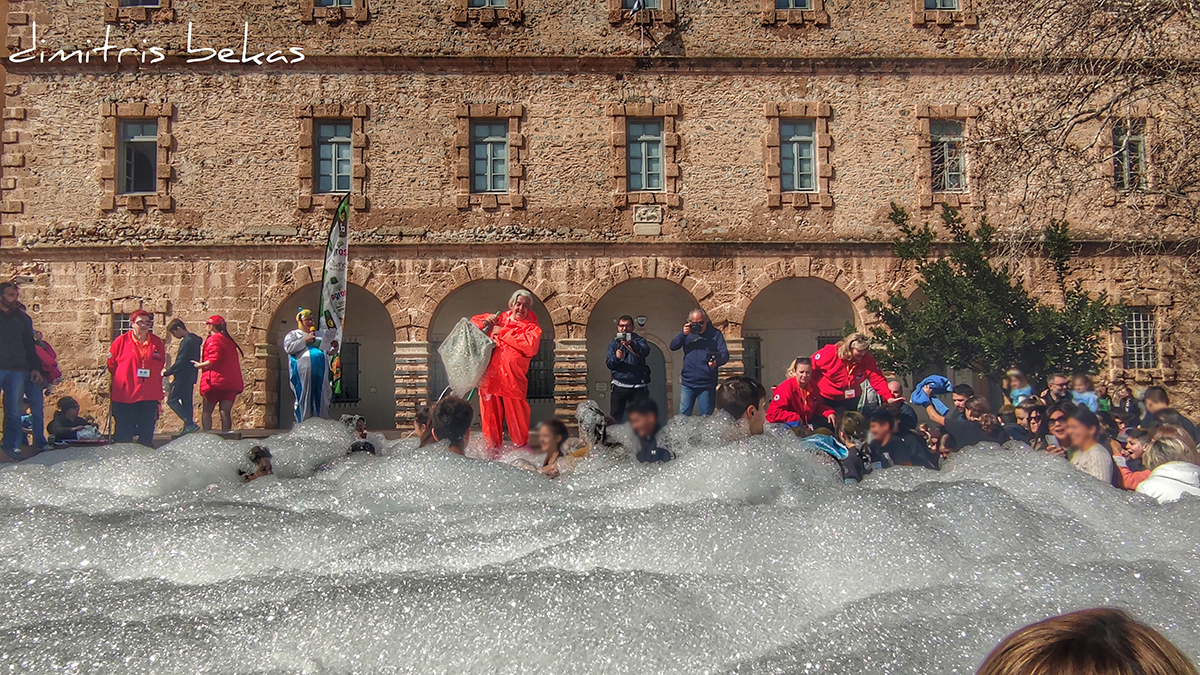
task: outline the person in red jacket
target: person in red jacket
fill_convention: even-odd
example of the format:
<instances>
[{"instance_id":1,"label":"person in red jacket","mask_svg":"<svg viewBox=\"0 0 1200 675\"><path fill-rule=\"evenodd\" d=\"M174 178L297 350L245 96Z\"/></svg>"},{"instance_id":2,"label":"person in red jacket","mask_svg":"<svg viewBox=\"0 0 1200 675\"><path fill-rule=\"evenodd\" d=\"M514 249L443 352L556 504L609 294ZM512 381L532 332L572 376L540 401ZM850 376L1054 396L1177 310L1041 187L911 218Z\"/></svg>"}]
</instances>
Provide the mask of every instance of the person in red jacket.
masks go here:
<instances>
[{"instance_id":1,"label":"person in red jacket","mask_svg":"<svg viewBox=\"0 0 1200 675\"><path fill-rule=\"evenodd\" d=\"M471 321L493 339L496 344L487 369L479 386L481 426L482 434L489 449L498 449L502 444L503 424L507 423L510 438L516 446L528 445L530 410L527 398L529 364L540 348L541 329L533 310L533 296L523 289L515 292L509 300L509 310L498 314L483 314L472 317Z\"/></svg>"},{"instance_id":2,"label":"person in red jacket","mask_svg":"<svg viewBox=\"0 0 1200 675\"><path fill-rule=\"evenodd\" d=\"M840 342L823 347L811 356L813 371L818 391L829 407L840 413L858 408L862 383L868 380L873 388L884 402L903 401L903 397L896 397L891 393L886 379L873 356L869 352L870 342L868 337L861 333L853 333Z\"/></svg>"},{"instance_id":3,"label":"person in red jacket","mask_svg":"<svg viewBox=\"0 0 1200 675\"><path fill-rule=\"evenodd\" d=\"M827 420L830 429L834 428L834 411L826 405L818 392L812 377L813 370L811 359L802 357L794 360L787 372L787 379L775 387L766 414L766 422L783 423L800 433L809 431L818 423Z\"/></svg>"},{"instance_id":4,"label":"person in red jacket","mask_svg":"<svg viewBox=\"0 0 1200 675\"><path fill-rule=\"evenodd\" d=\"M114 339L106 365L112 376L112 415L116 423L113 441L118 442L131 442L135 438L143 445L153 448L153 434L164 392L162 375L166 362L166 349L161 339L152 333L153 317L143 309L130 314L131 330Z\"/></svg>"},{"instance_id":5,"label":"person in red jacket","mask_svg":"<svg viewBox=\"0 0 1200 675\"><path fill-rule=\"evenodd\" d=\"M201 372L199 389L203 398L201 423L203 431L210 431L212 427L211 418L214 408L219 407L222 433L229 431L232 426L231 411L237 395L243 391L244 385L240 359L245 356L241 348L228 333L226 322L221 316L211 316L206 323L209 333L202 347L202 361L193 363Z\"/></svg>"}]
</instances>

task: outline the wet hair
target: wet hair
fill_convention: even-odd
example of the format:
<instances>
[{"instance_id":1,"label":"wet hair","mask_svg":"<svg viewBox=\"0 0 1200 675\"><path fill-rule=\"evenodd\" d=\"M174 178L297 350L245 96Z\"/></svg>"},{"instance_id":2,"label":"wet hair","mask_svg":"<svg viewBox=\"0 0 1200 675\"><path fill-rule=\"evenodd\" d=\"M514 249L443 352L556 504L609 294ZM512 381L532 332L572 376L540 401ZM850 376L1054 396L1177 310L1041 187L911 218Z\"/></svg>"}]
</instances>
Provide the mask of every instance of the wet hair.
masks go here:
<instances>
[{"instance_id":1,"label":"wet hair","mask_svg":"<svg viewBox=\"0 0 1200 675\"><path fill-rule=\"evenodd\" d=\"M972 386L964 383L961 383L954 386L952 390L952 394L956 394L960 396L963 396L969 399L975 396L975 392Z\"/></svg>"},{"instance_id":2,"label":"wet hair","mask_svg":"<svg viewBox=\"0 0 1200 675\"><path fill-rule=\"evenodd\" d=\"M430 406L423 406L418 408L415 414L414 419L415 423L422 426L428 426L430 421Z\"/></svg>"},{"instance_id":3,"label":"wet hair","mask_svg":"<svg viewBox=\"0 0 1200 675\"><path fill-rule=\"evenodd\" d=\"M890 427L895 423L896 419L889 409L882 407L873 408L865 415L868 425L873 423L886 424Z\"/></svg>"},{"instance_id":4,"label":"wet hair","mask_svg":"<svg viewBox=\"0 0 1200 675\"><path fill-rule=\"evenodd\" d=\"M418 439L418 447L423 447L433 442L430 408L429 406L421 406L415 413L414 420L417 426L423 429L422 433Z\"/></svg>"},{"instance_id":5,"label":"wet hair","mask_svg":"<svg viewBox=\"0 0 1200 675\"><path fill-rule=\"evenodd\" d=\"M177 329L187 331L186 327L183 321L179 317L171 320L168 324L166 328L168 332L173 332Z\"/></svg>"},{"instance_id":6,"label":"wet hair","mask_svg":"<svg viewBox=\"0 0 1200 675\"><path fill-rule=\"evenodd\" d=\"M72 397L67 396L60 398L57 402L57 406L58 410L65 411L71 409L79 409L80 407L79 403Z\"/></svg>"},{"instance_id":7,"label":"wet hair","mask_svg":"<svg viewBox=\"0 0 1200 675\"><path fill-rule=\"evenodd\" d=\"M864 333L856 332L847 336L841 341L837 343L836 350L837 356L844 361L849 361L851 358L851 353L853 349L857 349L866 350L870 348L870 340Z\"/></svg>"},{"instance_id":8,"label":"wet hair","mask_svg":"<svg viewBox=\"0 0 1200 675\"><path fill-rule=\"evenodd\" d=\"M1200 465L1200 457L1195 448L1189 448L1181 439L1170 437L1160 437L1146 445L1143 461L1146 467L1152 470L1169 462L1185 462Z\"/></svg>"},{"instance_id":9,"label":"wet hair","mask_svg":"<svg viewBox=\"0 0 1200 675\"><path fill-rule=\"evenodd\" d=\"M253 446L248 452L247 456L250 462L257 464L259 462L264 459L271 459L273 456L269 449L264 446Z\"/></svg>"},{"instance_id":10,"label":"wet hair","mask_svg":"<svg viewBox=\"0 0 1200 675\"><path fill-rule=\"evenodd\" d=\"M626 417L631 414L653 415L657 418L659 414L658 405L652 398L640 398L632 401L627 404L625 409Z\"/></svg>"},{"instance_id":11,"label":"wet hair","mask_svg":"<svg viewBox=\"0 0 1200 675\"><path fill-rule=\"evenodd\" d=\"M981 397L973 396L966 401L964 407L964 411L970 413L976 417L978 422L985 434L993 434L1000 426L1000 421L997 416L991 413L989 403Z\"/></svg>"},{"instance_id":12,"label":"wet hair","mask_svg":"<svg viewBox=\"0 0 1200 675\"><path fill-rule=\"evenodd\" d=\"M812 362L811 358L805 357L796 357L789 366L786 372L786 377L791 378L795 377L796 369L802 365L812 366Z\"/></svg>"},{"instance_id":13,"label":"wet hair","mask_svg":"<svg viewBox=\"0 0 1200 675\"><path fill-rule=\"evenodd\" d=\"M430 421L434 436L440 440L448 440L452 446L460 445L469 430L474 416L474 412L470 404L461 398L454 396L448 396L435 403L430 412Z\"/></svg>"},{"instance_id":14,"label":"wet hair","mask_svg":"<svg viewBox=\"0 0 1200 675\"><path fill-rule=\"evenodd\" d=\"M1157 631L1135 620L1122 610L1107 608L1096 608L1057 616L1025 627L1007 637L987 656L976 675L1197 675L1196 669L1182 652Z\"/></svg>"},{"instance_id":15,"label":"wet hair","mask_svg":"<svg viewBox=\"0 0 1200 675\"><path fill-rule=\"evenodd\" d=\"M1146 389L1143 396L1143 401L1158 403L1165 405L1170 405L1169 397L1165 388L1158 386L1151 386Z\"/></svg>"},{"instance_id":16,"label":"wet hair","mask_svg":"<svg viewBox=\"0 0 1200 675\"><path fill-rule=\"evenodd\" d=\"M353 454L357 452L364 452L373 455L377 454L375 445L365 440L360 440L355 442L350 446L347 454Z\"/></svg>"},{"instance_id":17,"label":"wet hair","mask_svg":"<svg viewBox=\"0 0 1200 675\"><path fill-rule=\"evenodd\" d=\"M569 432L565 423L557 418L550 418L540 423L539 427L547 427L551 429L552 433L561 439L558 442L558 447L554 449L561 451L561 446L569 437Z\"/></svg>"},{"instance_id":18,"label":"wet hair","mask_svg":"<svg viewBox=\"0 0 1200 675\"><path fill-rule=\"evenodd\" d=\"M741 419L751 406L763 406L768 394L763 385L757 380L749 376L741 375L728 378L721 383L716 392L716 406L729 414L735 419Z\"/></svg>"}]
</instances>

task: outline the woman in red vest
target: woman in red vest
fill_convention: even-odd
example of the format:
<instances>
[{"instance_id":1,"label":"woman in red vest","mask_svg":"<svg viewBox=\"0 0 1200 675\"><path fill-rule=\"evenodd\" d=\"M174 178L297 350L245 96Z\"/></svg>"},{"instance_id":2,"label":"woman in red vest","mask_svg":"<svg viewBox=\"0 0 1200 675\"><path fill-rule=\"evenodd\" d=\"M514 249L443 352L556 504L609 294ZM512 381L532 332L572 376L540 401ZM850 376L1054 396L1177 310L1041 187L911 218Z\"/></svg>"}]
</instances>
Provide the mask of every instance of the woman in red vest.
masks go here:
<instances>
[{"instance_id":1,"label":"woman in red vest","mask_svg":"<svg viewBox=\"0 0 1200 675\"><path fill-rule=\"evenodd\" d=\"M232 426L231 411L236 398L244 389L240 358L245 356L242 350L229 334L225 320L220 316L211 316L206 323L209 333L202 347L202 361L194 364L201 372L199 389L203 398L202 411L202 430L211 431L211 418L214 408L219 406L222 432L228 432Z\"/></svg>"},{"instance_id":2,"label":"woman in red vest","mask_svg":"<svg viewBox=\"0 0 1200 675\"><path fill-rule=\"evenodd\" d=\"M816 382L818 391L829 407L840 413L858 408L862 383L867 380L884 402L903 401L903 397L896 397L891 393L886 379L869 350L870 344L869 338L861 333L853 333L840 342L823 347L812 356L813 376Z\"/></svg>"},{"instance_id":3,"label":"woman in red vest","mask_svg":"<svg viewBox=\"0 0 1200 675\"><path fill-rule=\"evenodd\" d=\"M813 371L811 359L801 357L794 360L787 373L787 379L775 387L766 414L766 422L785 424L794 430L803 435L821 422L828 423L830 430L834 429L834 412L826 404L818 392L816 385L812 378Z\"/></svg>"},{"instance_id":4,"label":"woman in red vest","mask_svg":"<svg viewBox=\"0 0 1200 675\"><path fill-rule=\"evenodd\" d=\"M166 361L166 351L162 340L152 333L153 317L143 309L130 314L131 330L116 338L111 345L107 366L112 376L111 406L116 426L113 441L118 442L131 442L136 436L140 444L153 448L153 434L164 393L162 376Z\"/></svg>"}]
</instances>

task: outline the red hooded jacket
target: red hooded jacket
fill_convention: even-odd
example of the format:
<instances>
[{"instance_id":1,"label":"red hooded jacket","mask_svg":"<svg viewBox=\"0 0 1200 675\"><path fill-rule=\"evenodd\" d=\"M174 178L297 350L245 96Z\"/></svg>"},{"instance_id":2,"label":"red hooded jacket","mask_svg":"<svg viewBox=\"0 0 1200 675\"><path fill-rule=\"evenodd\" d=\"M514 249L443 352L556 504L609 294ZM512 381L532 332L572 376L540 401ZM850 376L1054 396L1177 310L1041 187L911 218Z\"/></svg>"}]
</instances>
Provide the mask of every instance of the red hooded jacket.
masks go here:
<instances>
[{"instance_id":1,"label":"red hooded jacket","mask_svg":"<svg viewBox=\"0 0 1200 675\"><path fill-rule=\"evenodd\" d=\"M238 349L231 339L220 333L214 333L206 338L202 348L202 361L211 363L201 374L199 385L200 394L204 395L210 392L239 393L244 390L244 385Z\"/></svg>"},{"instance_id":2,"label":"red hooded jacket","mask_svg":"<svg viewBox=\"0 0 1200 675\"><path fill-rule=\"evenodd\" d=\"M47 342L43 341L39 343L35 343L35 350L41 362L43 371L47 384L52 384L61 379L62 374L57 362L57 353Z\"/></svg>"},{"instance_id":3,"label":"red hooded jacket","mask_svg":"<svg viewBox=\"0 0 1200 675\"><path fill-rule=\"evenodd\" d=\"M110 355L107 361L107 367L112 376L112 403L136 403L144 401L161 401L164 395L162 374L166 363L166 351L162 340L154 334L149 334L146 343L140 344L135 340L133 331L128 331L114 340L110 348ZM138 377L137 372L142 369L149 370L149 377Z\"/></svg>"},{"instance_id":4,"label":"red hooded jacket","mask_svg":"<svg viewBox=\"0 0 1200 675\"><path fill-rule=\"evenodd\" d=\"M794 377L789 377L774 388L766 414L766 422L785 423L797 422L801 424L815 424L820 417L832 420L835 412L826 405L818 392L814 382L810 380L807 387L802 388Z\"/></svg>"},{"instance_id":5,"label":"red hooded jacket","mask_svg":"<svg viewBox=\"0 0 1200 675\"><path fill-rule=\"evenodd\" d=\"M817 351L812 357L813 376L820 396L833 401L847 401L857 399L861 394L860 386L866 379L885 402L890 402L894 398L888 388L886 379L880 370L876 361L872 355L866 354L856 363L847 363L837 355L837 344L830 344Z\"/></svg>"},{"instance_id":6,"label":"red hooded jacket","mask_svg":"<svg viewBox=\"0 0 1200 675\"><path fill-rule=\"evenodd\" d=\"M490 394L505 397L523 398L527 397L529 364L540 348L541 329L533 312L529 312L525 320L518 320L512 317L512 311L504 311L498 318L490 335L496 344L487 369L479 386L479 394ZM481 329L492 314L481 314L471 318L472 323Z\"/></svg>"}]
</instances>

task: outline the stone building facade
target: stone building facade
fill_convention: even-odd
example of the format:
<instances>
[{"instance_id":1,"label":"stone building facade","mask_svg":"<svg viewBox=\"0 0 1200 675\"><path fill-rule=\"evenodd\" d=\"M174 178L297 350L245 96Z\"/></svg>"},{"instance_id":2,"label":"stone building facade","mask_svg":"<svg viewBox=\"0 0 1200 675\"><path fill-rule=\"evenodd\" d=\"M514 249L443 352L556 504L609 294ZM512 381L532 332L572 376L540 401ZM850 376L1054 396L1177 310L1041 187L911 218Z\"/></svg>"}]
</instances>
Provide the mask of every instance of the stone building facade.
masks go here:
<instances>
[{"instance_id":1,"label":"stone building facade","mask_svg":"<svg viewBox=\"0 0 1200 675\"><path fill-rule=\"evenodd\" d=\"M358 399L340 407L402 424L438 390L435 346L461 315L498 310L515 287L532 290L545 335L537 411L567 415L581 399L607 396L602 352L619 314L637 315L661 360L655 396L673 406L676 364L666 346L693 306L704 308L727 336L733 357L725 372L751 371L773 385L787 362L840 335L845 324L869 325L866 299L914 286L892 254L891 202L932 220L943 203L1002 222L1010 195L978 193L968 149L974 124L1008 74L987 66L997 26L977 0L959 0L954 10L925 11L921 5L812 4L808 10L778 10L761 0L664 0L632 17L619 2L579 4L561 0L456 0L248 3L237 9L167 1L150 8L112 0L9 0L0 185L0 276L20 278L32 317L63 358L64 384L94 414L107 405L103 355L123 316L138 308L152 309L160 326L176 316L198 327L209 314L221 314L244 347L247 390L235 411L245 426L288 425L279 342L298 306L314 299L324 238L339 189L352 192L350 313L346 333L358 343ZM1114 332L1105 379L1195 386L1197 348L1172 290L1179 262L1169 255L1135 261L1108 244L1123 234L1124 202L1100 193L1077 214L1090 243L1081 279L1146 311L1155 362L1125 369L1125 334ZM476 190L476 122L487 123L505 152L503 189ZM945 121L960 129L967 153L959 183L948 187L934 148ZM1026 282L1050 292L1043 264L1028 261ZM634 163L648 128L659 166ZM131 165L130 148L140 141L151 173ZM325 145L347 161L344 170L322 162ZM95 50L105 42L127 50L122 62ZM811 161L802 173L789 158Z\"/></svg>"}]
</instances>

